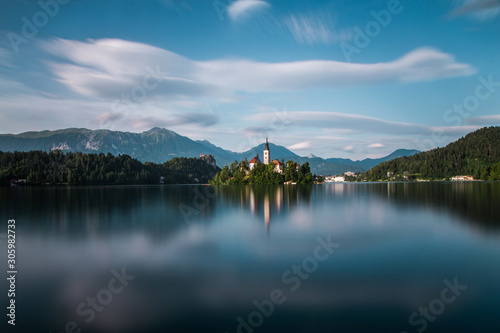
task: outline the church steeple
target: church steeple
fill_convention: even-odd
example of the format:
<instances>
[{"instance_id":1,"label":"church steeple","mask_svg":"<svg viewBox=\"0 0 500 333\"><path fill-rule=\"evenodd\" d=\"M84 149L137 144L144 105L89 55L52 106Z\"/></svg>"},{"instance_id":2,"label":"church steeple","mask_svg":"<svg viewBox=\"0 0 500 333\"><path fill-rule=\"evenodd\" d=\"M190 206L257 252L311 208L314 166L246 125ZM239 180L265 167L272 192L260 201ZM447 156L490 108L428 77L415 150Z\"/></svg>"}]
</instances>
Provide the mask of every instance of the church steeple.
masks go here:
<instances>
[{"instance_id":1,"label":"church steeple","mask_svg":"<svg viewBox=\"0 0 500 333\"><path fill-rule=\"evenodd\" d=\"M264 152L264 164L266 164L266 165L270 163L270 151L268 142L268 138L266 136L266 142Z\"/></svg>"}]
</instances>

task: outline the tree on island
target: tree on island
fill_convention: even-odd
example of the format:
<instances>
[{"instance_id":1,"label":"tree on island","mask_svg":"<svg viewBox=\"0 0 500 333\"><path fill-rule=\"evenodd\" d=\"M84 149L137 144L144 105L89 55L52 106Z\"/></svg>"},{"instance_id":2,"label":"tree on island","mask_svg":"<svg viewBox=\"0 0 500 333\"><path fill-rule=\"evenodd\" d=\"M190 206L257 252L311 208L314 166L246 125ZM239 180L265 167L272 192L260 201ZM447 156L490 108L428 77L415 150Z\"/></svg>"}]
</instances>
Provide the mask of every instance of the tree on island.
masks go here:
<instances>
[{"instance_id":1,"label":"tree on island","mask_svg":"<svg viewBox=\"0 0 500 333\"><path fill-rule=\"evenodd\" d=\"M256 164L251 171L247 160L244 160L238 164L233 163L229 166L225 166L220 173L217 173L210 183L214 185L229 185L248 184L252 185L263 184L283 184L286 182L301 184L310 184L314 183L313 176L310 171L310 167L308 161L299 167L298 163L292 161L288 161L284 168L283 174L275 171L275 165L271 163L267 165L263 164Z\"/></svg>"}]
</instances>

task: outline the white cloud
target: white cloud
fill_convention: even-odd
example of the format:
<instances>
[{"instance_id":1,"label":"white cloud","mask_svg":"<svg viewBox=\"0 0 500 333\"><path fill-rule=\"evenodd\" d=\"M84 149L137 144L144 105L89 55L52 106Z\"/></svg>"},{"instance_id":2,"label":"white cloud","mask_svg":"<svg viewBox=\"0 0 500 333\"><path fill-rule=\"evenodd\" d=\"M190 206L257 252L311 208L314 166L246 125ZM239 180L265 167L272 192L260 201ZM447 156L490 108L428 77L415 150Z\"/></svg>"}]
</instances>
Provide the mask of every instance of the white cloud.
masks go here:
<instances>
[{"instance_id":1,"label":"white cloud","mask_svg":"<svg viewBox=\"0 0 500 333\"><path fill-rule=\"evenodd\" d=\"M217 60L198 63L198 72L194 73L198 80L209 82L225 87L232 87L236 90L251 92L274 91L290 91L317 88L336 88L340 87L395 82L408 82L431 81L444 78L472 75L477 71L469 65L456 62L452 56L430 48L422 48L411 52L399 59L390 62L371 64L358 64L324 60L315 60L280 63L264 63L246 60Z\"/></svg>"},{"instance_id":2,"label":"white cloud","mask_svg":"<svg viewBox=\"0 0 500 333\"><path fill-rule=\"evenodd\" d=\"M231 20L235 21L247 18L253 14L257 12L261 11L270 7L271 5L265 1L259 0L237 0L232 3L228 6L227 12Z\"/></svg>"},{"instance_id":3,"label":"white cloud","mask_svg":"<svg viewBox=\"0 0 500 333\"><path fill-rule=\"evenodd\" d=\"M59 79L71 90L86 96L101 98L109 98L128 93L137 85L141 85L144 78L154 71L159 83L159 87L147 92L152 96L213 96L219 98L231 98L232 93L239 91L252 92L267 92L292 91L316 88L335 88L369 84L429 81L452 77L473 75L476 71L471 65L456 62L453 56L430 48L417 49L394 61L371 64L359 64L325 60L314 60L278 63L266 63L249 60L237 60L229 59L205 61L194 61L163 49L140 43L114 39L91 40L86 42L70 41L58 39L44 42L43 47L49 52L73 63L52 63L50 68Z\"/></svg>"},{"instance_id":4,"label":"white cloud","mask_svg":"<svg viewBox=\"0 0 500 333\"><path fill-rule=\"evenodd\" d=\"M292 150L300 150L309 149L311 147L311 143L309 142L301 142L287 147L287 149Z\"/></svg>"},{"instance_id":5,"label":"white cloud","mask_svg":"<svg viewBox=\"0 0 500 333\"><path fill-rule=\"evenodd\" d=\"M347 146L346 146L342 149L345 151L349 152L354 150L354 147L351 145Z\"/></svg>"},{"instance_id":6,"label":"white cloud","mask_svg":"<svg viewBox=\"0 0 500 333\"><path fill-rule=\"evenodd\" d=\"M378 143L374 143L369 145L368 144L368 148L384 148L385 146L384 144Z\"/></svg>"}]
</instances>

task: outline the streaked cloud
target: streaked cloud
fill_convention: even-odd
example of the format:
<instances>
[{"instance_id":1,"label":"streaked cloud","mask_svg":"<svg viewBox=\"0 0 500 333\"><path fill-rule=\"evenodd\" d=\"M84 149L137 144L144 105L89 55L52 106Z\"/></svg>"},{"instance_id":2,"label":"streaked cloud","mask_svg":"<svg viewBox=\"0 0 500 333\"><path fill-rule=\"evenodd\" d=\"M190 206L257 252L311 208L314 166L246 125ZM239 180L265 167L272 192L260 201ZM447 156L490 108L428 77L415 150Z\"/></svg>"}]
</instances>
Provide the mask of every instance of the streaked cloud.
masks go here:
<instances>
[{"instance_id":1,"label":"streaked cloud","mask_svg":"<svg viewBox=\"0 0 500 333\"><path fill-rule=\"evenodd\" d=\"M500 14L500 0L461 0L456 2L457 7L448 15L451 17L467 16L470 18L480 21L486 21L492 19L496 17Z\"/></svg>"},{"instance_id":2,"label":"streaked cloud","mask_svg":"<svg viewBox=\"0 0 500 333\"><path fill-rule=\"evenodd\" d=\"M305 90L315 88L338 88L342 87L386 83L406 83L438 80L439 79L472 75L476 72L475 68L467 64L456 62L453 56L430 48L421 48L411 52L400 58L389 62L370 64L359 64L325 60L314 60L279 63L265 63L246 60L217 60L197 63L198 71L192 74L199 80L205 82L211 82L220 86L248 92L271 92Z\"/></svg>"},{"instance_id":3,"label":"streaked cloud","mask_svg":"<svg viewBox=\"0 0 500 333\"><path fill-rule=\"evenodd\" d=\"M94 121L102 126L105 126L110 124L111 123L116 122L122 120L125 116L125 114L118 112L107 112L101 114L94 118Z\"/></svg>"},{"instance_id":4,"label":"streaked cloud","mask_svg":"<svg viewBox=\"0 0 500 333\"><path fill-rule=\"evenodd\" d=\"M218 121L218 117L214 115L209 114L193 113L185 113L172 116L163 117L153 116L145 116L139 115L128 118L127 123L131 126L137 129L148 129L154 127L163 127L172 128L176 126L193 125L210 126L216 124Z\"/></svg>"},{"instance_id":5,"label":"streaked cloud","mask_svg":"<svg viewBox=\"0 0 500 333\"><path fill-rule=\"evenodd\" d=\"M453 136L463 135L474 130L478 129L478 126L452 126L444 127L402 122L390 121L378 118L346 113L318 111L286 111L290 116L291 121L290 126L297 126L303 128L336 129L351 130L353 134L370 133L392 135L404 135L427 136L437 133ZM265 122L268 116L267 114L257 114L245 118L249 121Z\"/></svg>"},{"instance_id":6,"label":"streaked cloud","mask_svg":"<svg viewBox=\"0 0 500 333\"><path fill-rule=\"evenodd\" d=\"M231 3L227 9L227 13L232 21L244 20L252 15L254 15L260 11L262 11L271 7L271 5L265 1L261 0L237 0Z\"/></svg>"},{"instance_id":7,"label":"streaked cloud","mask_svg":"<svg viewBox=\"0 0 500 333\"><path fill-rule=\"evenodd\" d=\"M469 118L466 119L466 123L472 125L486 125L484 126L500 125L500 114L498 115L491 115L481 116Z\"/></svg>"},{"instance_id":8,"label":"streaked cloud","mask_svg":"<svg viewBox=\"0 0 500 333\"><path fill-rule=\"evenodd\" d=\"M311 14L290 14L283 18L283 24L290 32L296 41L300 44L305 44L309 45L318 44L331 44L344 42L352 39L353 35L351 31L337 27L337 23L331 12L327 11L328 12L314 14L310 13Z\"/></svg>"},{"instance_id":9,"label":"streaked cloud","mask_svg":"<svg viewBox=\"0 0 500 333\"><path fill-rule=\"evenodd\" d=\"M267 63L250 60L241 60L227 59L204 61L194 61L172 52L145 44L115 39L90 40L85 42L58 39L43 42L43 47L49 52L73 63L51 63L50 68L69 89L82 95L100 98L108 98L128 92L154 72L155 79L160 83L157 88L148 91L148 95L206 96L227 97L238 91L257 93L304 90L316 88L337 88L351 86L385 83L404 83L430 81L446 78L472 75L477 71L470 65L457 62L452 55L430 48L421 48L413 51L396 60L381 63L361 64L324 60L315 60L275 63Z\"/></svg>"}]
</instances>

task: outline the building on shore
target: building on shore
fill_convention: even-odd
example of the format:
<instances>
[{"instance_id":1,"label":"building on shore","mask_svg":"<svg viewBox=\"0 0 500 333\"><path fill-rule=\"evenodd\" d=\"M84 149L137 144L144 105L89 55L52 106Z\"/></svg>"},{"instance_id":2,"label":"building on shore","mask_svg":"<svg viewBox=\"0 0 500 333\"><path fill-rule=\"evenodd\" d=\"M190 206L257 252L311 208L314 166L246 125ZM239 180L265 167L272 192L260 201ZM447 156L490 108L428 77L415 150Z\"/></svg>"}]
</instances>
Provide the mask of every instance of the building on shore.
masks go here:
<instances>
[{"instance_id":1,"label":"building on shore","mask_svg":"<svg viewBox=\"0 0 500 333\"><path fill-rule=\"evenodd\" d=\"M472 181L474 180L473 176L467 175L463 175L459 176L455 176L450 179L453 181Z\"/></svg>"}]
</instances>

